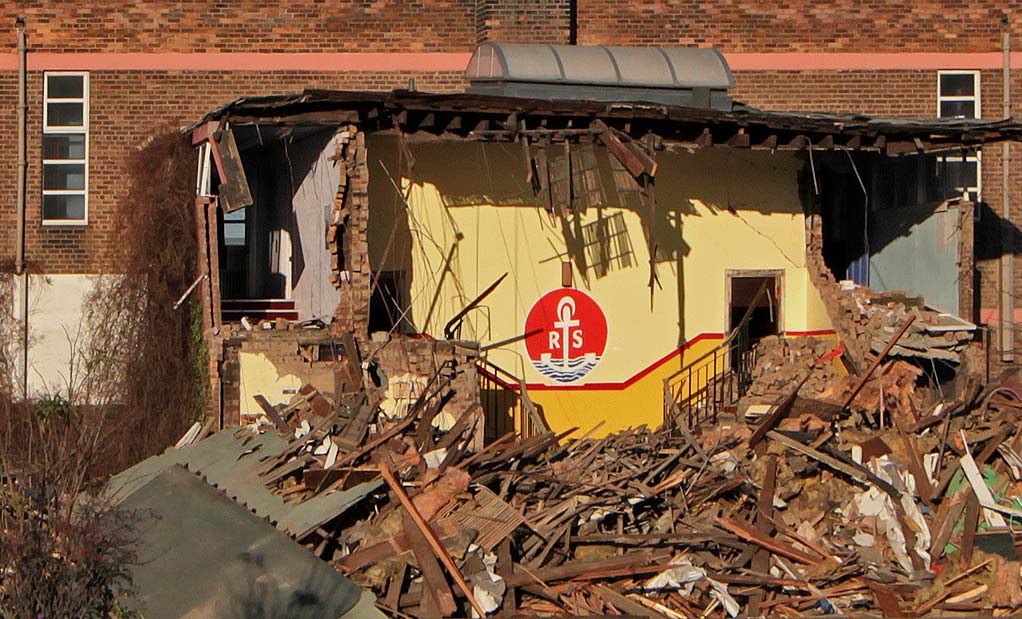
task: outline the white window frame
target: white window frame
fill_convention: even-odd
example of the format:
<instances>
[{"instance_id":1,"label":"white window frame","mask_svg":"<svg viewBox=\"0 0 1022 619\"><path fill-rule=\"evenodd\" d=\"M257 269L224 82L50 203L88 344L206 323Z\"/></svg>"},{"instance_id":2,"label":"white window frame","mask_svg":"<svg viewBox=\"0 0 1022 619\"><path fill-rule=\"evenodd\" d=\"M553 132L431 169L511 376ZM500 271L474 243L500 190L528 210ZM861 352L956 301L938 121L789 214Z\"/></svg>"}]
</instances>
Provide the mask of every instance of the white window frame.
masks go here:
<instances>
[{"instance_id":1,"label":"white window frame","mask_svg":"<svg viewBox=\"0 0 1022 619\"><path fill-rule=\"evenodd\" d=\"M88 224L89 214L89 161L90 151L89 128L89 101L90 85L88 72L74 71L46 71L43 77L43 135L52 134L81 134L84 138L84 159L42 159L43 171L47 165L84 165L84 189L42 189L43 200L48 195L82 195L84 199L84 210L82 219L48 219L43 212L43 203L40 201L41 222L43 226L84 226ZM50 103L82 103L83 126L50 126L48 115L48 107ZM49 78L55 76L74 76L83 78L82 98L49 98Z\"/></svg>"},{"instance_id":2,"label":"white window frame","mask_svg":"<svg viewBox=\"0 0 1022 619\"><path fill-rule=\"evenodd\" d=\"M938 70L937 75L936 94L937 92L936 116L941 117L941 104L946 101L974 101L975 118L981 118L982 114L981 101L981 72L977 70ZM945 75L969 75L973 77L974 95L941 95L941 77ZM967 192L975 192L978 201L982 200L982 167L981 152L977 151L975 155L963 156L943 156L942 159L946 162L975 162L977 175L976 185L963 188Z\"/></svg>"}]
</instances>

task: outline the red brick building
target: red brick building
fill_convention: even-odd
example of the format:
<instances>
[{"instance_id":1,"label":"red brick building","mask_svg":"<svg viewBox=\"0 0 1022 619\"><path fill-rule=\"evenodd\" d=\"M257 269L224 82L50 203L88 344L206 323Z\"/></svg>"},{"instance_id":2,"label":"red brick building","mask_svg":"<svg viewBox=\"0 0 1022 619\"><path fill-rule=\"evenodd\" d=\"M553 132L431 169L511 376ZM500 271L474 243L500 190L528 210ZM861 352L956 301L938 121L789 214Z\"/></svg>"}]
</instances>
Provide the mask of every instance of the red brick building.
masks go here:
<instances>
[{"instance_id":1,"label":"red brick building","mask_svg":"<svg viewBox=\"0 0 1022 619\"><path fill-rule=\"evenodd\" d=\"M638 0L628 3L599 0L442 0L321 3L315 0L208 2L125 1L116 5L88 1L64 4L19 0L0 9L4 33L0 45L0 130L6 147L0 150L0 225L5 267L23 267L31 277L27 296L37 356L30 355L30 382L37 387L60 382L64 326L72 325L89 276L109 272L117 228L115 206L124 194L125 154L162 127L187 125L217 106L242 96L295 92L307 88L383 90L408 87L412 79L419 91L452 92L465 88L464 69L476 44L487 41L596 45L715 47L723 52L736 76L735 99L767 109L915 116L961 115L994 118L1004 117L1002 34L1022 27L1022 2L880 1L755 2L744 0L700 3L665 0ZM1002 186L1009 187L1010 221L1019 221L1022 208L1022 151L1012 146L1007 183L1002 175L1002 149L994 146L978 158L964 152L958 167L982 171L969 186L985 203L976 232L982 241L976 320L992 325L1019 320L1022 306L1012 300L1022 266L999 262L1002 236L997 215L1005 215ZM27 102L24 255L18 256L18 19L24 19ZM1017 69L1022 66L1022 38L1012 37L1012 101L1022 98ZM994 347L1014 348L1013 337L996 335Z\"/></svg>"}]
</instances>

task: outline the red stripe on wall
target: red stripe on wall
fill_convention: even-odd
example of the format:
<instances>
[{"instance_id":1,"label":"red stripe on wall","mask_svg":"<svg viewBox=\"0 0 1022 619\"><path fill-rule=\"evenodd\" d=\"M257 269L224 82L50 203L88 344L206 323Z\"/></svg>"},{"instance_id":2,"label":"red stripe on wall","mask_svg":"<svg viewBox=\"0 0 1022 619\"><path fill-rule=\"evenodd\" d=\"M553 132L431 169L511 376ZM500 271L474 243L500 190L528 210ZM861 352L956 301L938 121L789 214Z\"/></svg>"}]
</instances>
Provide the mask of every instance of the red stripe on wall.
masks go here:
<instances>
[{"instance_id":1,"label":"red stripe on wall","mask_svg":"<svg viewBox=\"0 0 1022 619\"><path fill-rule=\"evenodd\" d=\"M669 353L630 378L623 382L591 383L580 385L549 385L537 383L528 383L527 388L531 391L594 391L623 390L628 388L652 372L673 359L680 357L684 350L703 340L721 340L725 337L723 333L702 333L685 343L677 349Z\"/></svg>"},{"instance_id":2,"label":"red stripe on wall","mask_svg":"<svg viewBox=\"0 0 1022 619\"><path fill-rule=\"evenodd\" d=\"M625 381L621 382L591 383L580 385L550 385L538 383L527 383L527 388L531 391L610 391L627 389L637 382L668 362L679 357L686 349L703 340L722 340L726 336L722 333L703 333L688 341L679 348L669 353ZM813 330L809 331L786 331L783 335L792 337L807 336L827 336L836 334L835 330ZM517 390L517 385L508 385L495 376L488 377L510 389Z\"/></svg>"},{"instance_id":3,"label":"red stripe on wall","mask_svg":"<svg viewBox=\"0 0 1022 619\"><path fill-rule=\"evenodd\" d=\"M296 71L319 72L368 71L464 71L472 54L468 52L321 53L222 53L218 52L174 53L89 52L85 53L36 52L30 50L28 56L28 70L102 70L121 71L144 70L193 71ZM886 70L993 69L1001 68L1002 56L1001 52L948 53L769 53L736 52L724 54L733 71ZM13 53L0 54L0 70L17 70L17 54ZM1011 54L1013 66L1022 66L1022 51Z\"/></svg>"},{"instance_id":4,"label":"red stripe on wall","mask_svg":"<svg viewBox=\"0 0 1022 619\"><path fill-rule=\"evenodd\" d=\"M785 331L783 335L791 337L802 337L825 336L836 335L836 331L831 329L829 330L820 330L798 331Z\"/></svg>"}]
</instances>

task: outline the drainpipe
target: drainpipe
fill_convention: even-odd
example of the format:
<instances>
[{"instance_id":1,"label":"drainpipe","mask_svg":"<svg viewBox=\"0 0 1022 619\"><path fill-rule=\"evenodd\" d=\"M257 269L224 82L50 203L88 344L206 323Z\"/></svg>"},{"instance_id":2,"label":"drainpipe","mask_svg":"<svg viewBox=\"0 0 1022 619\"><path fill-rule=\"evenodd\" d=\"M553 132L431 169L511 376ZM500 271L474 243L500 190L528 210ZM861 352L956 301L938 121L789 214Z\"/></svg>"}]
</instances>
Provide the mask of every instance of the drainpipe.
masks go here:
<instances>
[{"instance_id":1,"label":"drainpipe","mask_svg":"<svg viewBox=\"0 0 1022 619\"><path fill-rule=\"evenodd\" d=\"M1003 218L1001 229L1002 239L1000 291L1001 306L1000 343L1002 361L1011 363L1014 359L1014 302L1013 298L1014 288L1014 241L1010 231L1011 214L1010 205L1010 149L1008 141L1002 144L1002 192ZM1003 64L1002 72L1003 104L1002 116L1006 118L1011 117L1010 68L1010 33L1007 18L1003 20L1004 29L1002 36Z\"/></svg>"},{"instance_id":2,"label":"drainpipe","mask_svg":"<svg viewBox=\"0 0 1022 619\"><path fill-rule=\"evenodd\" d=\"M22 374L21 378L22 396L28 398L28 342L29 338L28 305L28 276L25 264L25 222L26 200L26 174L27 170L26 147L27 136L26 131L27 100L26 93L27 67L27 51L24 18L20 17L16 19L17 41L17 48L19 63L18 88L17 169L17 247L15 263L15 273L20 278L19 295L19 303L22 322L21 355Z\"/></svg>"}]
</instances>

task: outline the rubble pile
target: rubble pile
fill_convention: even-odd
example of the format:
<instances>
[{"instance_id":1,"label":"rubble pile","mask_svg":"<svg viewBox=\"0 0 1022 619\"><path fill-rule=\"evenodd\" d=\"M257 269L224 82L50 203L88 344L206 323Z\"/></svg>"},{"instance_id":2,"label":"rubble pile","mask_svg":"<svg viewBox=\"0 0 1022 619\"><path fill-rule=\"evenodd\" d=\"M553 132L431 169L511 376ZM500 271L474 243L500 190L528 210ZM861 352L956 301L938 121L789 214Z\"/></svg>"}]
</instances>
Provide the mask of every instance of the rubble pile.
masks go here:
<instances>
[{"instance_id":1,"label":"rubble pile","mask_svg":"<svg viewBox=\"0 0 1022 619\"><path fill-rule=\"evenodd\" d=\"M752 381L744 398L751 403L771 402L790 390L791 385L809 377L799 393L808 396L816 396L832 385L839 376L838 371L832 364L826 363L813 370L813 363L823 358L835 348L835 342L831 339L820 337L783 337L772 335L760 339L755 346L755 362L751 371Z\"/></svg>"},{"instance_id":2,"label":"rubble pile","mask_svg":"<svg viewBox=\"0 0 1022 619\"><path fill-rule=\"evenodd\" d=\"M865 286L850 284L838 299L849 330L849 337L854 338L854 349L881 352L890 338L913 316L913 322L894 348L888 353L893 356L935 359L958 364L962 352L974 337L974 326L952 316L925 306L921 298L914 298L895 292L878 293Z\"/></svg>"},{"instance_id":3,"label":"rubble pile","mask_svg":"<svg viewBox=\"0 0 1022 619\"><path fill-rule=\"evenodd\" d=\"M477 443L478 415L445 416L453 368L446 368L417 388L410 404L387 412L356 354L338 370L337 402L307 387L288 404L264 404L265 422L238 431L243 434L274 432L287 439L287 448L271 456L247 452L243 458L259 458L262 483L295 509L328 495L379 484L334 518L296 537L319 557L378 595L377 605L391 616L548 615L623 615L653 617L785 616L872 613L901 617L954 612L1007 614L1022 608L1016 529L1022 514L1022 431L1016 419L1022 410L1022 380L1005 377L981 390L978 386L928 408L910 400L917 367L900 360L877 362L870 373L838 380L815 399L795 396L795 384L762 416L677 431L632 429L600 438L545 434L524 438L509 434L482 448ZM802 342L786 349L812 360L818 343Z\"/></svg>"}]
</instances>

